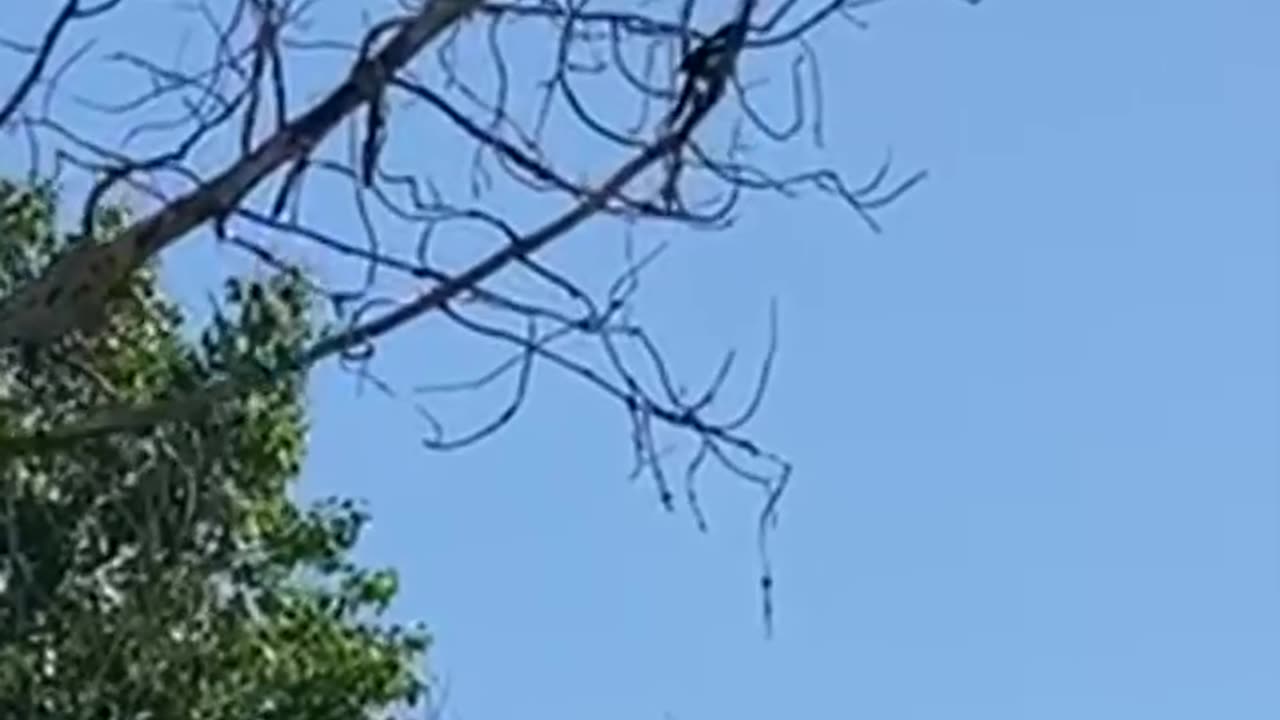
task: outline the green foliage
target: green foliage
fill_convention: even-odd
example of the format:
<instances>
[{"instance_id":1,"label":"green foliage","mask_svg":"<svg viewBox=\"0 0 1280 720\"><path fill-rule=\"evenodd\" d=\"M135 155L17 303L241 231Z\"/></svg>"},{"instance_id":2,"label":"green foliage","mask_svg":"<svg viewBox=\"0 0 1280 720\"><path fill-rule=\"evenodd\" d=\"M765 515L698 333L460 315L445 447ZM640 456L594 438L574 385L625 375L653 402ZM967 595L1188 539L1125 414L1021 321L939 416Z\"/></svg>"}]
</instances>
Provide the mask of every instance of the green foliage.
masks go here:
<instances>
[{"instance_id":1,"label":"green foliage","mask_svg":"<svg viewBox=\"0 0 1280 720\"><path fill-rule=\"evenodd\" d=\"M357 567L348 557L368 518L353 501L335 499L302 509L287 494L301 464L306 436L300 374L283 372L281 381L148 431L91 439L57 451L0 457L0 718L312 719L372 717L418 700L425 687L414 671L427 647L426 633L379 620L397 590L394 572ZM156 291L154 273L146 270L113 295L106 326L92 336L74 335L48 349L0 354L0 435L39 432L117 405L133 405L194 392L229 373L280 370L311 336L310 301L297 277L285 273L263 282L231 281L214 320L195 343L182 338L182 314ZM56 193L47 187L28 189L0 182L0 295L32 276L70 243L55 232ZM105 211L96 226L107 237L126 221L122 211Z\"/></svg>"}]
</instances>

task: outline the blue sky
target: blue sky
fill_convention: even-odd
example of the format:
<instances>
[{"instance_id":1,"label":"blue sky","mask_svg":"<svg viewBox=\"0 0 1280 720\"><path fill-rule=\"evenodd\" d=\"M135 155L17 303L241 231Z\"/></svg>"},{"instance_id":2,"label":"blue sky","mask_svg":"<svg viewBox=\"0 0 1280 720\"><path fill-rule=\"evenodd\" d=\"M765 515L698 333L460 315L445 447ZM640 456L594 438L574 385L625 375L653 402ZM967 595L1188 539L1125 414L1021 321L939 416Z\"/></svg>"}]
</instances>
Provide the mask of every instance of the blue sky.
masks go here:
<instances>
[{"instance_id":1,"label":"blue sky","mask_svg":"<svg viewBox=\"0 0 1280 720\"><path fill-rule=\"evenodd\" d=\"M400 617L426 619L438 639L432 667L449 685L449 712L461 720L509 718L709 720L723 718L1011 719L1280 718L1280 230L1279 4L1258 0L1038 3L989 0L977 9L945 0L897 0L863 13L869 32L833 25L822 32L829 163L856 175L891 146L903 168L928 167L932 178L884 216L885 234L871 236L840 207L821 199L756 202L733 233L678 238L647 278L639 310L695 380L708 374L726 346L759 354L770 298L780 303L783 342L774 383L752 434L794 460L797 470L775 541L778 617L772 641L760 634L752 526L758 496L728 478L711 476L703 483L713 532L700 536L687 516L662 513L647 486L630 484L626 418L588 389L550 371L537 373L531 404L507 433L474 449L441 457L419 449L421 429L403 404L354 393L350 379L325 369L312 388L315 424L305 492L367 496L375 517L361 556L402 569ZM395 341L385 372L409 379L431 362L456 371L478 362L427 323ZM601 245L618 239L586 230L556 250L558 260L590 268Z\"/></svg>"}]
</instances>

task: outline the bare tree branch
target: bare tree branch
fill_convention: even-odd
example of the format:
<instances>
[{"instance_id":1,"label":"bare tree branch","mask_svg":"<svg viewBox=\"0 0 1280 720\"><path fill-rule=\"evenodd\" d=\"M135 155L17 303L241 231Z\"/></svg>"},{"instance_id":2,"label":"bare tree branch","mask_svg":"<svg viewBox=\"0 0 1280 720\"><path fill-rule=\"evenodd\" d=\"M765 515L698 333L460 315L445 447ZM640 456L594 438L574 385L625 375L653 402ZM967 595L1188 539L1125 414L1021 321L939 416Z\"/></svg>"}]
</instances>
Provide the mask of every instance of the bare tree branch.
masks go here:
<instances>
[{"instance_id":1,"label":"bare tree branch","mask_svg":"<svg viewBox=\"0 0 1280 720\"><path fill-rule=\"evenodd\" d=\"M47 344L89 321L93 307L100 307L110 292L146 261L206 221L223 219L259 182L284 165L308 154L344 119L362 104L377 100L390 77L421 51L430 41L479 4L480 0L433 0L411 18L389 21L371 30L365 37L366 50L388 29L398 28L392 38L375 54L361 56L348 77L325 98L218 175L150 216L136 223L106 244L86 244L54 264L41 279L0 302L0 346L18 344Z\"/></svg>"},{"instance_id":2,"label":"bare tree branch","mask_svg":"<svg viewBox=\"0 0 1280 720\"><path fill-rule=\"evenodd\" d=\"M66 0L36 40L5 39L0 48L25 59L8 97L0 101L0 126L11 129L35 176L87 178L77 238L64 254L0 298L0 352L75 363L75 345L110 331L111 300L132 274L205 226L220 245L277 271L298 273L307 287L328 301L327 332L281 369L233 368L210 387L143 406L60 407L58 419L22 436L0 437L2 453L48 453L72 444L195 418L210 405L330 361L383 394L401 397L376 368L383 339L434 312L466 336L504 347L504 360L464 381L418 383L411 402L424 423L423 447L443 452L488 438L518 416L538 364L555 367L617 402L629 421L635 474L647 477L668 510L682 501L699 528L709 527L696 478L714 468L763 493L758 531L766 620L772 614L772 573L766 540L791 475L790 464L745 434L762 405L778 348L776 315L770 311L768 346L739 410L723 408L742 362L728 351L694 392L651 334L632 317L642 276L660 252L636 249L636 236L646 228L726 231L760 194L792 198L815 194L837 200L872 233L881 231L880 213L926 177L922 170L898 179L888 158L860 185L832 167L804 164L790 148L809 137L821 148L825 132L820 53L808 39L831 20L866 30L861 14L881 0L783 0L760 13L754 0L738 0L718 18L691 0L437 0L396 0L399 11L352 20L364 4L323 0L185 0L174 10L193 22L206 47L197 52L185 34L176 44L176 57L161 57L128 40L99 58L101 39L76 37L132 10L119 0ZM588 290L597 279L561 271L542 252L592 220L622 229L626 264L605 291ZM451 430L434 404L440 393L477 392L500 383L512 387L488 420L468 431ZM124 193L141 217L113 237L98 238L97 218ZM309 87L299 79L298 64L336 60L345 68L331 86ZM123 80L105 95L76 81L95 61ZM340 15L338 37L323 37L324 12ZM668 436L680 438L688 454L672 466ZM766 85L759 72L781 74L782 82Z\"/></svg>"}]
</instances>

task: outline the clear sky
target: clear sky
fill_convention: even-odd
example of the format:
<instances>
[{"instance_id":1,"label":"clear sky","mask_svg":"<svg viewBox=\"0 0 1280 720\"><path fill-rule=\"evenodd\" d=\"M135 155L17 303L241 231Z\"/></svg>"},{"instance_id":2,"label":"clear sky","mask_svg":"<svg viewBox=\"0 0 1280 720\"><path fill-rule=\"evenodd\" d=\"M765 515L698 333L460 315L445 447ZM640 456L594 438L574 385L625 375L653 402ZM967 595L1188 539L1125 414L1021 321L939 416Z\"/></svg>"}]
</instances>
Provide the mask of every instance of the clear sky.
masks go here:
<instances>
[{"instance_id":1,"label":"clear sky","mask_svg":"<svg viewBox=\"0 0 1280 720\"><path fill-rule=\"evenodd\" d=\"M460 720L543 718L570 720L845 718L963 720L1280 718L1280 42L1280 5L1272 0L1075 2L896 0L865 12L869 32L833 24L816 38L825 63L828 162L857 176L891 146L903 168L928 167L932 178L884 216L885 234L873 237L830 201L759 201L731 234L681 238L647 277L640 311L696 379L707 375L726 346L759 353L770 297L780 302L783 342L776 375L753 436L788 455L798 468L774 542L778 614L773 640L761 637L752 530L757 495L721 476L704 480L712 533L700 536L687 515L662 514L648 486L628 484L628 430L619 409L553 371L537 372L531 405L501 437L455 456L428 455L416 442L423 430L402 404L354 393L350 379L325 370L313 388L315 424L305 492L367 496L375 517L361 556L402 569L400 617L426 619L437 637L433 668L449 685L449 712ZM435 359L455 370L472 363L427 327L400 340L387 372L407 377ZM616 235L570 241L566 258L589 242L617 243Z\"/></svg>"}]
</instances>

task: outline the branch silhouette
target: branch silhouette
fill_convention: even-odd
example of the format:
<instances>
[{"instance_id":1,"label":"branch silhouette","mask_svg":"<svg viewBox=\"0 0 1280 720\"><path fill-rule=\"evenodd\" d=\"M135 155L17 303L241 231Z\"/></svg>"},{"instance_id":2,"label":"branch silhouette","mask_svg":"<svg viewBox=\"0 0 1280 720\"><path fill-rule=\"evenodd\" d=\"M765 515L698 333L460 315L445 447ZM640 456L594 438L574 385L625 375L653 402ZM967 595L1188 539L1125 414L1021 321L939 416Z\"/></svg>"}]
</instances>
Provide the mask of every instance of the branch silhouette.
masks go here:
<instances>
[{"instance_id":1,"label":"branch silhouette","mask_svg":"<svg viewBox=\"0 0 1280 720\"><path fill-rule=\"evenodd\" d=\"M744 409L727 413L720 408L742 362L729 350L701 391L690 392L651 334L632 317L643 277L661 252L640 230L726 232L759 196L834 198L871 233L881 231L880 214L926 177L923 171L897 178L889 157L858 184L833 167L807 165L792 148L810 138L820 150L824 133L821 55L808 40L816 29L841 20L860 32L863 13L883 0L786 0L760 13L754 0L737 0L728 16L712 17L691 0L585 5L569 0L398 0L399 13L356 18L362 4L292 0L196 1L174 10L204 33L206 56L191 62L156 58L116 30L119 47L100 56L80 36L140 10L118 0L65 0L35 41L0 40L0 50L25 57L0 116L30 161L32 176L87 179L75 242L45 268L0 287L0 357L75 362L77 346L110 336L113 301L134 273L190 238L202 237L258 266L295 274L327 305L325 334L272 372L256 367L229 369L212 385L143 405L66 407L59 422L0 437L0 453L43 453L196 417L215 403L332 361L361 384L411 404L424 425L423 447L445 452L481 441L510 424L526 401L534 365L555 366L617 403L629 421L635 474L648 476L667 510L682 500L699 528L708 526L696 478L713 467L764 493L758 525L766 621L771 617L772 574L766 542L792 467L746 433L765 396L777 347L777 317L769 312L769 342ZM511 354L491 368L459 382L422 382L409 393L377 375L385 341L426 316L436 316L468 338L498 344ZM590 222L613 223L623 237L624 265L603 293L587 289L602 278L562 271L545 258L547 248ZM475 393L502 383L512 386L489 418L466 431L452 430L436 408L442 394ZM337 58L341 69L329 86L309 87L300 81L299 64ZM121 199L140 217L111 237L99 237L98 218ZM84 67L109 67L120 82L107 100L92 97L101 80L77 81ZM664 434L680 437L690 451L682 462L670 459ZM328 12L346 37L325 37L316 18ZM778 86L764 86L757 74L782 73ZM787 149L768 157L757 146Z\"/></svg>"}]
</instances>

